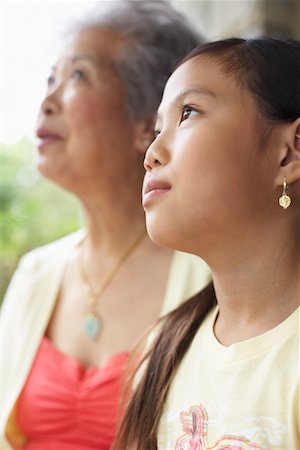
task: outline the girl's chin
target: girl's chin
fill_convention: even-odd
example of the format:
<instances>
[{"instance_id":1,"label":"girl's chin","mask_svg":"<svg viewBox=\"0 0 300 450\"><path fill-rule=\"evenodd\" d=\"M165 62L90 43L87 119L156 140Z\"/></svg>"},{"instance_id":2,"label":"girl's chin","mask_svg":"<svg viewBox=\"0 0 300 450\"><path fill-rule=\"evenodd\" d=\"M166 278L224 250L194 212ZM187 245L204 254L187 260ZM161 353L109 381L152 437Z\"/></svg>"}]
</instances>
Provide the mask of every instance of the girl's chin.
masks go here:
<instances>
[{"instance_id":1,"label":"girl's chin","mask_svg":"<svg viewBox=\"0 0 300 450\"><path fill-rule=\"evenodd\" d=\"M150 238L155 244L161 247L166 248L177 250L181 250L177 247L179 242L178 241L173 234L173 232L166 227L164 227L160 226L155 223L150 223L147 219L146 223L147 227L147 231Z\"/></svg>"}]
</instances>

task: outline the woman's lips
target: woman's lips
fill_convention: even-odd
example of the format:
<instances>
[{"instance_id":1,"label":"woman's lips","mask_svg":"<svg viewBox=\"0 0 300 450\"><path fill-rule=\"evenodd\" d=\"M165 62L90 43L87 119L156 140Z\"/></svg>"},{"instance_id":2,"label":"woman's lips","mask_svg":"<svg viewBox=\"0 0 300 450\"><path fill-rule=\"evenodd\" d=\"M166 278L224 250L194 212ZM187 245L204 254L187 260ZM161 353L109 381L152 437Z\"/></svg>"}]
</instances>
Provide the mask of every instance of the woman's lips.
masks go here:
<instances>
[{"instance_id":1,"label":"woman's lips","mask_svg":"<svg viewBox=\"0 0 300 450\"><path fill-rule=\"evenodd\" d=\"M153 199L165 194L171 189L171 185L168 183L162 181L156 180L149 180L145 185L144 191L143 194L143 207L149 206L148 205Z\"/></svg>"},{"instance_id":2,"label":"woman's lips","mask_svg":"<svg viewBox=\"0 0 300 450\"><path fill-rule=\"evenodd\" d=\"M40 150L51 144L56 143L62 140L62 136L55 132L51 130L44 128L39 128L37 131L37 146L39 150Z\"/></svg>"}]
</instances>

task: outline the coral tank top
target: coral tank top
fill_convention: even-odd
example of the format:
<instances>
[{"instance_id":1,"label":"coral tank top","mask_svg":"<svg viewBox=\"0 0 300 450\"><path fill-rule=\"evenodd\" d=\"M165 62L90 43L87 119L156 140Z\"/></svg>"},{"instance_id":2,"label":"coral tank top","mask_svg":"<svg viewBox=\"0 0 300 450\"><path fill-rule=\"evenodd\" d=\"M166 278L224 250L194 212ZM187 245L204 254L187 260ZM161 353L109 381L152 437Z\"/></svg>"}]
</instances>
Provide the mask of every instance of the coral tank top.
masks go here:
<instances>
[{"instance_id":1,"label":"coral tank top","mask_svg":"<svg viewBox=\"0 0 300 450\"><path fill-rule=\"evenodd\" d=\"M117 418L119 401L121 393L123 376L129 353L120 353L111 357L106 364L99 368L92 367L86 368L75 358L64 354L55 348L49 338L43 337L33 365L17 404L17 421L18 425L28 440L23 449L30 450L109 450L113 441Z\"/></svg>"}]
</instances>

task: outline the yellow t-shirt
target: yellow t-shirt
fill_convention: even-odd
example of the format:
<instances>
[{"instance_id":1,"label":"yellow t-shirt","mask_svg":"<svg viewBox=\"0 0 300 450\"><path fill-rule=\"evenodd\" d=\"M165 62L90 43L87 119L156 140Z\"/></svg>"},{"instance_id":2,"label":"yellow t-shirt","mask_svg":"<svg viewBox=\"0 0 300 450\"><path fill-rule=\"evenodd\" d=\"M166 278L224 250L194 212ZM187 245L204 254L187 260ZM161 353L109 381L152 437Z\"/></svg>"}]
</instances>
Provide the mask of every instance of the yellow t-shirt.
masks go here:
<instances>
[{"instance_id":1,"label":"yellow t-shirt","mask_svg":"<svg viewBox=\"0 0 300 450\"><path fill-rule=\"evenodd\" d=\"M300 321L299 308L283 322L273 329L259 336L225 347L218 342L213 333L213 326L217 312L216 307L206 318L195 337L176 374L171 387L160 422L158 434L158 450L165 450L296 450L300 450L300 424L299 409L300 403L299 380L300 359L299 354L299 325Z\"/></svg>"}]
</instances>

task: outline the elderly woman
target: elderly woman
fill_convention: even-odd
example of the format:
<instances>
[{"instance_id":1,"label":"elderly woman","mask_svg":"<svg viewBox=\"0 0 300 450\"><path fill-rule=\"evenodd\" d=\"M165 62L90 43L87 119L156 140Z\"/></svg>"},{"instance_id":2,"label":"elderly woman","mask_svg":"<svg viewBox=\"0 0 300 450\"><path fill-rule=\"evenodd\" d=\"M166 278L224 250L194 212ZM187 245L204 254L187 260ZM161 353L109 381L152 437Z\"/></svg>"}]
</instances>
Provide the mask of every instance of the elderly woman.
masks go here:
<instances>
[{"instance_id":1,"label":"elderly woman","mask_svg":"<svg viewBox=\"0 0 300 450\"><path fill-rule=\"evenodd\" d=\"M43 175L76 195L82 203L86 219L86 229L38 249L23 257L9 288L2 311L3 374L1 408L1 450L8 448L32 450L105 450L110 448L114 435L123 375L129 352L143 332L161 314L195 293L208 281L208 269L200 259L157 247L146 235L140 197L144 172L142 164L144 154L153 137L153 121L165 82L178 60L202 40L181 15L164 2L123 2L117 5L113 2L107 11L96 14L74 30L49 79L47 94L40 108L37 127L38 147L37 167Z\"/></svg>"}]
</instances>

